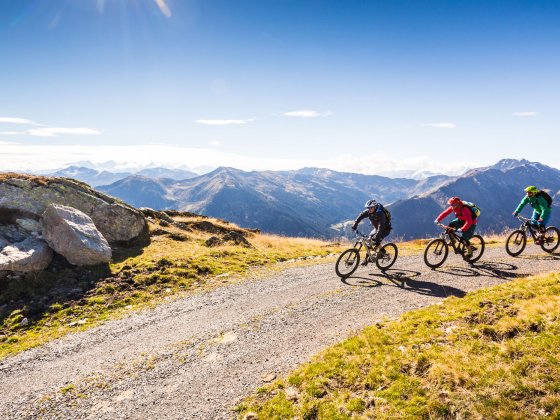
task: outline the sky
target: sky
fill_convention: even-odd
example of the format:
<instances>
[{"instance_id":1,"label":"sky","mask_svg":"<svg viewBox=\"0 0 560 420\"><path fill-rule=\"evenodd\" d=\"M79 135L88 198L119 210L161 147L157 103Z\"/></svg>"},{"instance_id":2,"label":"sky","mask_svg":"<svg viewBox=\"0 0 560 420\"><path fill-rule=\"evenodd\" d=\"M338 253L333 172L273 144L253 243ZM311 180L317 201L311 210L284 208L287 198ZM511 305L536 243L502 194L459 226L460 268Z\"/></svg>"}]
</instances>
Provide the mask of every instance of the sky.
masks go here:
<instances>
[{"instance_id":1,"label":"sky","mask_svg":"<svg viewBox=\"0 0 560 420\"><path fill-rule=\"evenodd\" d=\"M296 0L0 0L0 170L43 170L81 161L102 162L112 159L122 165L204 168L230 166L246 170L284 170L311 166L370 174L394 174L406 171L429 171L456 174L467 168L490 165L502 158L525 158L560 168L560 24L560 1L505 1Z\"/></svg>"}]
</instances>

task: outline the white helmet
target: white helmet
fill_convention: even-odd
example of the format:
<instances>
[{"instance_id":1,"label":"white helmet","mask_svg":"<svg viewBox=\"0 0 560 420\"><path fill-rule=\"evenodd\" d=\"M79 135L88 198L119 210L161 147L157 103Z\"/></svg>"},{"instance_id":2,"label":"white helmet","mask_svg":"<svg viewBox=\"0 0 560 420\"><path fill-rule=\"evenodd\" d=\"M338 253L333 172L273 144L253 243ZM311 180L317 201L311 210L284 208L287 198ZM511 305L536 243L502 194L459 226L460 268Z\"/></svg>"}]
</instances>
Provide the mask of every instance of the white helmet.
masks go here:
<instances>
[{"instance_id":1,"label":"white helmet","mask_svg":"<svg viewBox=\"0 0 560 420\"><path fill-rule=\"evenodd\" d=\"M378 204L375 200L371 199L373 200L368 200L365 205L366 208L372 208L377 206Z\"/></svg>"}]
</instances>

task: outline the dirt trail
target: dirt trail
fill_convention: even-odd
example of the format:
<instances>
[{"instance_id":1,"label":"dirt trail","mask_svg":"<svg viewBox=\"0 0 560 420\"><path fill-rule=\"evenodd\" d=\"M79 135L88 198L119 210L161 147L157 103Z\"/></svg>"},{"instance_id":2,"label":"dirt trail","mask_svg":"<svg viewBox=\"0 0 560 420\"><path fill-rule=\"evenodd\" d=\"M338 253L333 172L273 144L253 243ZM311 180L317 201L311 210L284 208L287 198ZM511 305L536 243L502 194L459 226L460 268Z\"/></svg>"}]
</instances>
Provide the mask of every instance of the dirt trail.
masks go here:
<instances>
[{"instance_id":1,"label":"dirt trail","mask_svg":"<svg viewBox=\"0 0 560 420\"><path fill-rule=\"evenodd\" d=\"M111 419L118 418L201 419L230 418L236 416L231 410L238 400L277 375L285 374L324 348L383 317L395 317L406 311L432 304L448 296L463 296L469 291L506 282L517 277L558 270L560 255L545 255L532 245L521 258L509 258L502 248L487 249L483 259L470 267L453 254L441 269L431 270L425 266L420 256L401 257L392 269L383 274L375 266L362 267L349 279L342 281L335 275L332 263L308 267L291 268L267 278L223 287L208 293L189 297L114 321L82 333L78 333L25 352L0 362L0 418L70 418Z\"/></svg>"}]
</instances>

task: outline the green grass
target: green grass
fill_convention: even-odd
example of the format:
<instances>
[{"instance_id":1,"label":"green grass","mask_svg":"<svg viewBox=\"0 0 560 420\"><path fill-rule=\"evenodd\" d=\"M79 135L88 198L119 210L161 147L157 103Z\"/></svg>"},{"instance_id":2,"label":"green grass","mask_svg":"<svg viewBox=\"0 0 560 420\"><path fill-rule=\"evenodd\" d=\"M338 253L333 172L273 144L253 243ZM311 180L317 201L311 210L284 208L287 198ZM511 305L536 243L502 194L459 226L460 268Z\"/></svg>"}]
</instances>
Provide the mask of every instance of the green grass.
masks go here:
<instances>
[{"instance_id":1,"label":"green grass","mask_svg":"<svg viewBox=\"0 0 560 420\"><path fill-rule=\"evenodd\" d=\"M399 320L382 322L367 328L358 335L328 349L287 377L261 389L237 407L240 417L267 419L315 418L324 419L379 418L383 419L404 418L461 418L470 419L501 418L505 419L560 418L560 273L518 280L472 293L463 298L450 297L441 304L404 314Z\"/></svg>"},{"instance_id":2,"label":"green grass","mask_svg":"<svg viewBox=\"0 0 560 420\"><path fill-rule=\"evenodd\" d=\"M152 243L144 248L115 249L112 263L105 266L77 268L69 266L63 262L55 262L53 270L26 275L22 279L0 280L0 359L23 350L39 345L73 331L83 330L136 309L156 304L165 300L217 287L229 282L242 281L249 272L254 273L263 267L271 269L279 262L310 256L328 256L340 251L342 245L304 238L288 238L245 231L224 221L193 216L175 218L184 224L180 228L164 223L150 223L150 230L160 229L160 234L152 236ZM207 247L204 242L213 234L193 228L202 221L219 231L237 230L243 232L253 247L245 247L227 243L218 247Z\"/></svg>"}]
</instances>

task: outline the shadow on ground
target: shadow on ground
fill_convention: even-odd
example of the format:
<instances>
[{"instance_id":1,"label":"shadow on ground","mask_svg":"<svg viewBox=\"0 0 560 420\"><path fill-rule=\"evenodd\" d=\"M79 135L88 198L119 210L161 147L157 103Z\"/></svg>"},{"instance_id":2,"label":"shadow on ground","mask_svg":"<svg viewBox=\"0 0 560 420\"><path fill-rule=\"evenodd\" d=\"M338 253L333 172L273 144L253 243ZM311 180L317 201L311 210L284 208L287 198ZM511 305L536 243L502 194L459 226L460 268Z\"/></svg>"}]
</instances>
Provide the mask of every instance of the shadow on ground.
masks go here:
<instances>
[{"instance_id":1,"label":"shadow on ground","mask_svg":"<svg viewBox=\"0 0 560 420\"><path fill-rule=\"evenodd\" d=\"M463 290L449 286L416 279L422 274L418 271L399 269L390 269L382 272L369 273L369 277L355 276L341 279L342 282L350 286L369 287L379 287L388 284L376 279L381 278L389 280L396 286L405 290L424 295L444 298L450 296L462 297L466 294Z\"/></svg>"},{"instance_id":2,"label":"shadow on ground","mask_svg":"<svg viewBox=\"0 0 560 420\"><path fill-rule=\"evenodd\" d=\"M503 279L512 279L525 276L524 274L520 274L515 272L518 268L518 266L509 263L497 262L477 262L479 263L474 263L469 266L447 266L443 268L434 269L434 271L460 277L477 277L481 276L498 278Z\"/></svg>"}]
</instances>

